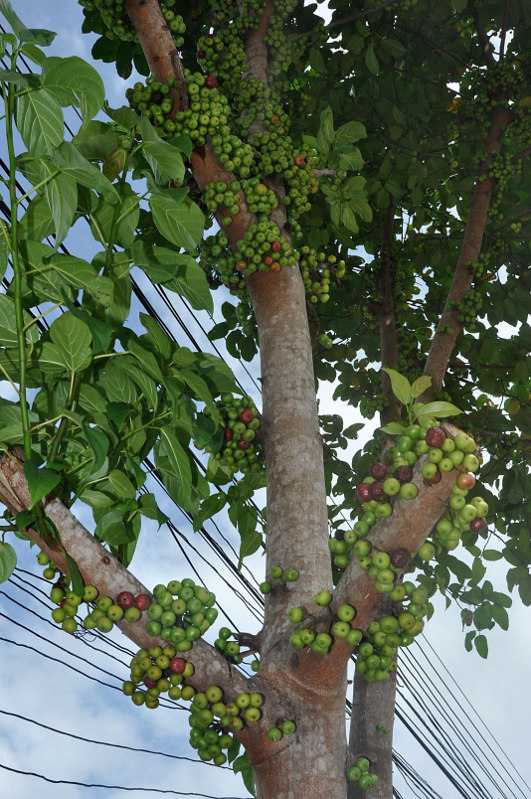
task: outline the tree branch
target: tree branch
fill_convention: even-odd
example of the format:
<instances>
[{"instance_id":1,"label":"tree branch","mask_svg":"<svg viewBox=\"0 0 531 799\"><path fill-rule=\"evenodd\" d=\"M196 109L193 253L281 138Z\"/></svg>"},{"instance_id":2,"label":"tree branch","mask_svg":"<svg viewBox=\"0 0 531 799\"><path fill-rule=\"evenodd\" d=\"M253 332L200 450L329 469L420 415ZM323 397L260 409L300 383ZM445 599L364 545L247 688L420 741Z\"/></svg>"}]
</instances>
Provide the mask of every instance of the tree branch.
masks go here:
<instances>
[{"instance_id":1,"label":"tree branch","mask_svg":"<svg viewBox=\"0 0 531 799\"><path fill-rule=\"evenodd\" d=\"M157 0L126 0L125 8L137 33L151 72L157 79L165 82L171 76L175 76L179 91L173 94L176 104L175 110L188 107L189 103L188 93L181 62L170 31L162 14ZM228 184L236 179L233 174L224 169L208 141L205 146L193 150L191 157L191 167L200 190L204 191L206 183L222 180ZM233 217L232 224L228 227L222 226L222 213L218 213L218 222L233 246L242 238L249 226L257 220L248 210L243 194L241 192L238 202L241 211Z\"/></svg>"},{"instance_id":2,"label":"tree branch","mask_svg":"<svg viewBox=\"0 0 531 799\"><path fill-rule=\"evenodd\" d=\"M493 111L491 124L485 144L486 156L479 167L479 178L473 192L462 244L452 282L441 317L439 326L435 334L426 360L424 374L432 377L432 385L419 400L424 401L433 399L435 392L441 388L449 359L462 325L459 319L459 310L455 305L461 301L473 283L473 272L468 268L467 263L477 261L479 256L488 215L488 210L496 179L487 174L493 160L493 154L500 151L504 127L514 118L511 111L498 107Z\"/></svg>"},{"instance_id":3,"label":"tree branch","mask_svg":"<svg viewBox=\"0 0 531 799\"><path fill-rule=\"evenodd\" d=\"M151 594L78 520L58 498L51 494L41 502L45 513L55 524L60 534L62 546L75 561L86 584L94 585L101 594L114 598L122 591L129 591L135 595L142 593ZM190 681L199 690L205 690L209 685L216 684L232 695L249 690L247 678L229 665L216 649L201 639L194 643L190 656L184 655L194 663L196 673ZM10 455L0 459L0 501L14 514L31 507L28 487L20 462ZM149 635L145 630L146 618L136 622L129 622L124 619L116 623L122 632L140 648L148 648L156 643L164 645L163 640ZM48 546L36 530L28 528L25 532L51 559L63 573L68 574L66 559L62 551Z\"/></svg>"}]
</instances>

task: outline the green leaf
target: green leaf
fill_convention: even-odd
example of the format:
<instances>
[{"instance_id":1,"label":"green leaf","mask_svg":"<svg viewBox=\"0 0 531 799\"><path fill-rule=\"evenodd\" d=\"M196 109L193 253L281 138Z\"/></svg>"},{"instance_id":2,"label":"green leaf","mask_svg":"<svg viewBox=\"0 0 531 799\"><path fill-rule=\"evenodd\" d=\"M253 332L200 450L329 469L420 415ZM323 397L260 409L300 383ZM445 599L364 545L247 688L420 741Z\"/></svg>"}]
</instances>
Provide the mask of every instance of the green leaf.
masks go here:
<instances>
[{"instance_id":1,"label":"green leaf","mask_svg":"<svg viewBox=\"0 0 531 799\"><path fill-rule=\"evenodd\" d=\"M156 195L152 195L149 199L149 203L155 225L161 234L169 241L184 249L193 250L199 242L203 233L205 221L204 215L196 204L192 202L184 202L178 206L167 198Z\"/></svg>"},{"instance_id":2,"label":"green leaf","mask_svg":"<svg viewBox=\"0 0 531 799\"><path fill-rule=\"evenodd\" d=\"M0 542L0 583L7 581L11 576L17 564L17 557L14 548L8 543Z\"/></svg>"},{"instance_id":3,"label":"green leaf","mask_svg":"<svg viewBox=\"0 0 531 799\"><path fill-rule=\"evenodd\" d=\"M341 169L355 171L359 171L365 162L358 147L351 152L341 152L338 158L338 164ZM338 146L340 146L340 142L338 142Z\"/></svg>"},{"instance_id":4,"label":"green leaf","mask_svg":"<svg viewBox=\"0 0 531 799\"><path fill-rule=\"evenodd\" d=\"M225 494L220 492L209 497L202 502L200 512L194 517L193 524L194 533L195 532L200 529L206 520L210 518L216 514L224 507L227 502L227 498Z\"/></svg>"},{"instance_id":5,"label":"green leaf","mask_svg":"<svg viewBox=\"0 0 531 799\"><path fill-rule=\"evenodd\" d=\"M411 394L413 399L419 396L430 386L432 382L432 378L429 376L421 376L415 380L411 387Z\"/></svg>"},{"instance_id":6,"label":"green leaf","mask_svg":"<svg viewBox=\"0 0 531 799\"><path fill-rule=\"evenodd\" d=\"M504 630L508 630L509 624L509 619L508 614L504 607L497 605L492 605L492 617L497 624Z\"/></svg>"},{"instance_id":7,"label":"green leaf","mask_svg":"<svg viewBox=\"0 0 531 799\"><path fill-rule=\"evenodd\" d=\"M407 428L403 425L396 422L392 422L381 428L382 431L391 435L400 435L404 434Z\"/></svg>"},{"instance_id":8,"label":"green leaf","mask_svg":"<svg viewBox=\"0 0 531 799\"><path fill-rule=\"evenodd\" d=\"M59 145L63 139L64 128L63 124L63 114L60 106L49 92L44 88L39 90L27 92L17 98L15 117L16 126L27 149L33 155L53 155L55 147Z\"/></svg>"},{"instance_id":9,"label":"green leaf","mask_svg":"<svg viewBox=\"0 0 531 799\"><path fill-rule=\"evenodd\" d=\"M70 373L82 370L90 364L91 358L91 351L90 347L92 336L89 327L71 313L67 311L51 324L50 336L53 343L45 342L42 348L42 353L39 359L39 363L44 368L45 363L53 371L66 369Z\"/></svg>"},{"instance_id":10,"label":"green leaf","mask_svg":"<svg viewBox=\"0 0 531 799\"><path fill-rule=\"evenodd\" d=\"M56 36L55 32L44 29L36 28L30 28L21 32L20 37L20 41L45 47L50 45L54 40Z\"/></svg>"},{"instance_id":11,"label":"green leaf","mask_svg":"<svg viewBox=\"0 0 531 799\"><path fill-rule=\"evenodd\" d=\"M262 543L262 533L255 531L247 534L242 535L239 553L238 568L241 568L244 558L254 554L260 547Z\"/></svg>"},{"instance_id":12,"label":"green leaf","mask_svg":"<svg viewBox=\"0 0 531 799\"><path fill-rule=\"evenodd\" d=\"M333 115L332 110L329 105L320 115L320 126L318 136L319 141L319 132L329 144L334 144L335 136L333 124Z\"/></svg>"},{"instance_id":13,"label":"green leaf","mask_svg":"<svg viewBox=\"0 0 531 799\"><path fill-rule=\"evenodd\" d=\"M0 81L8 83L13 84L22 88L27 88L29 85L29 81L22 75L12 70L0 69Z\"/></svg>"},{"instance_id":14,"label":"green leaf","mask_svg":"<svg viewBox=\"0 0 531 799\"><path fill-rule=\"evenodd\" d=\"M86 489L80 494L80 499L94 509L101 509L110 507L116 504L116 500L115 497L109 496L100 491L95 491L90 489Z\"/></svg>"},{"instance_id":15,"label":"green leaf","mask_svg":"<svg viewBox=\"0 0 531 799\"><path fill-rule=\"evenodd\" d=\"M474 637L475 639L477 632L472 630L467 633L465 637L465 647L466 651L470 652L472 649L473 643Z\"/></svg>"},{"instance_id":16,"label":"green leaf","mask_svg":"<svg viewBox=\"0 0 531 799\"><path fill-rule=\"evenodd\" d=\"M61 475L54 471L45 467L40 468L31 460L26 460L23 465L23 469L28 485L30 496L31 508L53 490L61 480Z\"/></svg>"},{"instance_id":17,"label":"green leaf","mask_svg":"<svg viewBox=\"0 0 531 799\"><path fill-rule=\"evenodd\" d=\"M130 339L128 343L128 351L137 358L146 372L157 380L161 382L163 381L163 376L157 359L154 354L142 346L135 339Z\"/></svg>"},{"instance_id":18,"label":"green leaf","mask_svg":"<svg viewBox=\"0 0 531 799\"><path fill-rule=\"evenodd\" d=\"M442 401L436 401L425 404L421 403L414 403L413 410L419 419L420 418L419 414L424 417L445 418L463 413L458 407L451 403Z\"/></svg>"},{"instance_id":19,"label":"green leaf","mask_svg":"<svg viewBox=\"0 0 531 799\"><path fill-rule=\"evenodd\" d=\"M362 123L355 121L350 121L340 126L335 134L337 139L343 138L353 143L363 138L367 138L367 133L365 127Z\"/></svg>"},{"instance_id":20,"label":"green leaf","mask_svg":"<svg viewBox=\"0 0 531 799\"><path fill-rule=\"evenodd\" d=\"M15 522L18 530L21 531L25 530L28 527L32 526L37 519L35 512L31 510L24 510L17 513L15 517Z\"/></svg>"},{"instance_id":21,"label":"green leaf","mask_svg":"<svg viewBox=\"0 0 531 799\"><path fill-rule=\"evenodd\" d=\"M479 557L475 557L472 566L471 581L470 579L471 584L478 584L485 574L486 568Z\"/></svg>"},{"instance_id":22,"label":"green leaf","mask_svg":"<svg viewBox=\"0 0 531 799\"><path fill-rule=\"evenodd\" d=\"M521 580L518 585L518 589L521 600L524 605L529 606L531 605L531 575L527 575L527 577Z\"/></svg>"},{"instance_id":23,"label":"green leaf","mask_svg":"<svg viewBox=\"0 0 531 799\"><path fill-rule=\"evenodd\" d=\"M25 213L21 218L19 222L19 239L29 239L38 242L50 235L54 229L54 224L49 207L43 196L38 195L30 201Z\"/></svg>"},{"instance_id":24,"label":"green leaf","mask_svg":"<svg viewBox=\"0 0 531 799\"><path fill-rule=\"evenodd\" d=\"M104 161L111 151L117 146L118 140L118 136L111 124L97 120L92 120L82 127L73 139L73 143L82 156L90 160Z\"/></svg>"},{"instance_id":25,"label":"green leaf","mask_svg":"<svg viewBox=\"0 0 531 799\"><path fill-rule=\"evenodd\" d=\"M52 90L57 89L62 92L65 88L71 89L77 98L80 106L83 122L88 122L102 107L105 97L105 88L101 77L97 71L90 65L77 56L73 56L66 58L47 58L43 68L43 86Z\"/></svg>"},{"instance_id":26,"label":"green leaf","mask_svg":"<svg viewBox=\"0 0 531 799\"><path fill-rule=\"evenodd\" d=\"M160 439L162 443L173 470L173 476L180 482L184 496L190 499L191 495L192 476L190 462L188 455L178 439L171 429L165 427L160 430Z\"/></svg>"},{"instance_id":27,"label":"green leaf","mask_svg":"<svg viewBox=\"0 0 531 799\"><path fill-rule=\"evenodd\" d=\"M254 775L254 771L250 763L247 752L235 759L232 765L235 773L241 773L242 778L246 788L254 796L256 796Z\"/></svg>"},{"instance_id":28,"label":"green leaf","mask_svg":"<svg viewBox=\"0 0 531 799\"><path fill-rule=\"evenodd\" d=\"M48 205L54 223L55 235L55 250L61 244L71 228L78 201L76 181L68 174L62 171L58 173L55 166L47 162L42 162L42 169L44 176L50 178L44 186L44 197Z\"/></svg>"},{"instance_id":29,"label":"green leaf","mask_svg":"<svg viewBox=\"0 0 531 799\"><path fill-rule=\"evenodd\" d=\"M91 216L90 223L94 238L106 245L114 234L114 242L124 247L128 247L132 245L135 239L135 232L139 217L139 200L137 195L128 184L121 184L118 188L120 198L118 215L114 216L117 203L116 199L109 196L101 196L97 205ZM103 234L103 241L100 240Z\"/></svg>"},{"instance_id":30,"label":"green leaf","mask_svg":"<svg viewBox=\"0 0 531 799\"><path fill-rule=\"evenodd\" d=\"M365 63L369 71L374 75L378 75L379 71L379 63L374 51L373 45L369 45L365 54Z\"/></svg>"},{"instance_id":31,"label":"green leaf","mask_svg":"<svg viewBox=\"0 0 531 799\"><path fill-rule=\"evenodd\" d=\"M147 401L154 410L157 407L159 395L157 381L154 380L142 370L138 368L138 360L131 358L124 357L119 360L118 368L127 373L133 382L139 387Z\"/></svg>"},{"instance_id":32,"label":"green leaf","mask_svg":"<svg viewBox=\"0 0 531 799\"><path fill-rule=\"evenodd\" d=\"M17 346L17 327L14 301L9 297L0 293L0 346L8 348ZM29 342L35 342L38 338L38 329L33 325L26 330L26 340ZM29 323L32 318L27 312L24 312L23 320L25 325Z\"/></svg>"},{"instance_id":33,"label":"green leaf","mask_svg":"<svg viewBox=\"0 0 531 799\"><path fill-rule=\"evenodd\" d=\"M412 397L411 386L408 380L397 371L383 366L381 369L389 375L391 382L391 386L394 394L401 403L407 406L410 402Z\"/></svg>"},{"instance_id":34,"label":"green leaf","mask_svg":"<svg viewBox=\"0 0 531 799\"><path fill-rule=\"evenodd\" d=\"M160 185L166 183L170 180L175 180L178 184L184 179L185 169L183 160L179 151L174 147L159 138L158 141L150 141L144 142L142 151L151 168L156 182Z\"/></svg>"},{"instance_id":35,"label":"green leaf","mask_svg":"<svg viewBox=\"0 0 531 799\"><path fill-rule=\"evenodd\" d=\"M178 375L178 379L184 381L192 390L194 396L202 401L216 424L219 424L219 413L218 409L206 382L196 373L189 370L181 370Z\"/></svg>"},{"instance_id":36,"label":"green leaf","mask_svg":"<svg viewBox=\"0 0 531 799\"><path fill-rule=\"evenodd\" d=\"M83 424L83 432L88 443L92 451L94 460L93 467L94 472L99 470L104 463L108 452L110 442L105 433L97 428L88 426L87 424Z\"/></svg>"},{"instance_id":37,"label":"green leaf","mask_svg":"<svg viewBox=\"0 0 531 799\"><path fill-rule=\"evenodd\" d=\"M43 51L38 47L31 43L24 43L21 49L22 54L26 56L30 60L37 65L42 66L43 62L45 61L46 57Z\"/></svg>"},{"instance_id":38,"label":"green leaf","mask_svg":"<svg viewBox=\"0 0 531 799\"><path fill-rule=\"evenodd\" d=\"M76 562L66 551L64 552L68 571L72 584L72 589L74 593L81 597L84 595L84 582Z\"/></svg>"},{"instance_id":39,"label":"green leaf","mask_svg":"<svg viewBox=\"0 0 531 799\"><path fill-rule=\"evenodd\" d=\"M494 561L502 559L503 555L500 551L489 549L485 549L487 550L483 550L482 555L483 559L490 561Z\"/></svg>"},{"instance_id":40,"label":"green leaf","mask_svg":"<svg viewBox=\"0 0 531 799\"><path fill-rule=\"evenodd\" d=\"M486 637L481 634L474 637L474 645L478 653L482 658L486 659L488 655L488 645Z\"/></svg>"},{"instance_id":41,"label":"green leaf","mask_svg":"<svg viewBox=\"0 0 531 799\"><path fill-rule=\"evenodd\" d=\"M104 194L109 194L116 198L118 197L118 193L113 185L102 173L99 169L86 158L81 153L72 142L62 142L56 153L56 160L63 173L72 177L77 183Z\"/></svg>"},{"instance_id":42,"label":"green leaf","mask_svg":"<svg viewBox=\"0 0 531 799\"><path fill-rule=\"evenodd\" d=\"M143 241L137 240L131 248L131 255L136 265L142 268L154 283L165 282L168 289L186 298L195 310L207 310L213 313L213 303L212 294L204 270L192 256L174 251L165 247L156 247L148 248Z\"/></svg>"},{"instance_id":43,"label":"green leaf","mask_svg":"<svg viewBox=\"0 0 531 799\"><path fill-rule=\"evenodd\" d=\"M359 227L356 220L356 217L352 209L349 205L343 205L341 209L341 222L350 232L355 233L359 232Z\"/></svg>"},{"instance_id":44,"label":"green leaf","mask_svg":"<svg viewBox=\"0 0 531 799\"><path fill-rule=\"evenodd\" d=\"M318 47L314 47L310 49L308 60L310 65L317 73L322 75L326 73L326 65L323 57L319 48Z\"/></svg>"},{"instance_id":45,"label":"green leaf","mask_svg":"<svg viewBox=\"0 0 531 799\"><path fill-rule=\"evenodd\" d=\"M136 488L126 475L118 469L113 469L108 475L108 480L111 485L113 492L119 497L133 499L136 497Z\"/></svg>"}]
</instances>

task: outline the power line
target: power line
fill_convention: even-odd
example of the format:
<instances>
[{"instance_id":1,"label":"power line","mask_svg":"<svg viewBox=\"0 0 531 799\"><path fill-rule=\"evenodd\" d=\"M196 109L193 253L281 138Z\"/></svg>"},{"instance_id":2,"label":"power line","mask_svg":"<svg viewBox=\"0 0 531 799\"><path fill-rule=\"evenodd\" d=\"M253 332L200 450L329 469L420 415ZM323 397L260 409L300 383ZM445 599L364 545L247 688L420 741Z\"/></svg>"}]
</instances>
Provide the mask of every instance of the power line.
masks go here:
<instances>
[{"instance_id":1,"label":"power line","mask_svg":"<svg viewBox=\"0 0 531 799\"><path fill-rule=\"evenodd\" d=\"M125 750L139 753L155 755L181 761L188 761L196 764L200 764L232 771L232 768L227 766L217 766L212 762L202 760L198 758L193 758L185 756L172 754L156 750L152 750L140 747L134 747L122 744L100 740L92 739L59 729L19 714L0 709L0 714L21 720L60 735L87 743Z\"/></svg>"},{"instance_id":2,"label":"power line","mask_svg":"<svg viewBox=\"0 0 531 799\"><path fill-rule=\"evenodd\" d=\"M188 791L184 792L171 789L162 789L150 787L131 787L119 785L114 785L94 783L87 783L79 781L60 779L54 779L39 773L17 769L0 763L0 768L20 775L34 777L53 784L71 785L79 787L113 790L148 792L189 797L200 797L203 799L248 799L248 797L221 796L216 796L200 793Z\"/></svg>"}]
</instances>

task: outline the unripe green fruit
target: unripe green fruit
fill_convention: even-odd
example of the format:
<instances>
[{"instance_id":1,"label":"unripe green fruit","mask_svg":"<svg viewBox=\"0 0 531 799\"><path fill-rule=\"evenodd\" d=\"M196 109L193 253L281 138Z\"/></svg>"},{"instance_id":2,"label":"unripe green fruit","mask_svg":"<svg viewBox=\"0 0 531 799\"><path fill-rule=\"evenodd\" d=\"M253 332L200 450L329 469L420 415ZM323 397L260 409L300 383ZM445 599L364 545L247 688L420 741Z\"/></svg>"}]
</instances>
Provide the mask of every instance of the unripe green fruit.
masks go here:
<instances>
[{"instance_id":1,"label":"unripe green fruit","mask_svg":"<svg viewBox=\"0 0 531 799\"><path fill-rule=\"evenodd\" d=\"M422 560L429 560L433 558L435 554L435 547L430 542L425 542L417 551L418 557Z\"/></svg>"},{"instance_id":2,"label":"unripe green fruit","mask_svg":"<svg viewBox=\"0 0 531 799\"><path fill-rule=\"evenodd\" d=\"M325 606L329 604L331 600L331 596L330 592L326 590L322 590L316 594L314 600L318 605Z\"/></svg>"},{"instance_id":3,"label":"unripe green fruit","mask_svg":"<svg viewBox=\"0 0 531 799\"><path fill-rule=\"evenodd\" d=\"M347 779L350 781L357 782L362 775L362 773L358 766L351 766L347 771Z\"/></svg>"},{"instance_id":4,"label":"unripe green fruit","mask_svg":"<svg viewBox=\"0 0 531 799\"><path fill-rule=\"evenodd\" d=\"M50 598L53 603L58 604L63 600L65 596L64 592L61 588L57 587L53 587L50 593Z\"/></svg>"},{"instance_id":5,"label":"unripe green fruit","mask_svg":"<svg viewBox=\"0 0 531 799\"><path fill-rule=\"evenodd\" d=\"M296 607L291 608L288 612L288 617L292 623L296 624L301 622L305 616L304 611L301 607Z\"/></svg>"},{"instance_id":6,"label":"unripe green fruit","mask_svg":"<svg viewBox=\"0 0 531 799\"><path fill-rule=\"evenodd\" d=\"M277 742L281 740L283 736L282 730L277 727L271 727L267 732L267 738L273 742Z\"/></svg>"},{"instance_id":7,"label":"unripe green fruit","mask_svg":"<svg viewBox=\"0 0 531 799\"><path fill-rule=\"evenodd\" d=\"M286 720L282 722L281 727L282 732L287 735L292 734L296 731L296 725L294 721L290 720Z\"/></svg>"},{"instance_id":8,"label":"unripe green fruit","mask_svg":"<svg viewBox=\"0 0 531 799\"><path fill-rule=\"evenodd\" d=\"M350 627L348 622L338 621L334 623L332 630L335 637L340 638L346 638L350 631Z\"/></svg>"},{"instance_id":9,"label":"unripe green fruit","mask_svg":"<svg viewBox=\"0 0 531 799\"><path fill-rule=\"evenodd\" d=\"M348 634L346 638L347 642L352 646L356 646L362 639L363 635L362 631L357 629L351 629Z\"/></svg>"},{"instance_id":10,"label":"unripe green fruit","mask_svg":"<svg viewBox=\"0 0 531 799\"><path fill-rule=\"evenodd\" d=\"M355 608L351 605L347 604L342 604L338 609L337 613L338 617L341 621L348 622L355 618L356 612Z\"/></svg>"},{"instance_id":11,"label":"unripe green fruit","mask_svg":"<svg viewBox=\"0 0 531 799\"><path fill-rule=\"evenodd\" d=\"M479 461L477 457L473 454L466 454L463 459L462 465L465 470L471 472L476 472L479 468Z\"/></svg>"}]
</instances>

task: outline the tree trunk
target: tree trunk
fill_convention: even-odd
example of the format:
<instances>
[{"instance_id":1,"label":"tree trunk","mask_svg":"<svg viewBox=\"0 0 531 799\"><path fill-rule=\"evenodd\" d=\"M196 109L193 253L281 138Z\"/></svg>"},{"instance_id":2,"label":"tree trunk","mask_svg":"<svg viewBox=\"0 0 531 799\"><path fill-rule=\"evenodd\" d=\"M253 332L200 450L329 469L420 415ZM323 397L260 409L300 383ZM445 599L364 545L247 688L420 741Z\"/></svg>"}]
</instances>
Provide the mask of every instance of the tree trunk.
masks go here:
<instances>
[{"instance_id":1,"label":"tree trunk","mask_svg":"<svg viewBox=\"0 0 531 799\"><path fill-rule=\"evenodd\" d=\"M392 744L396 691L396 672L390 674L389 679L384 682L367 682L363 674L356 671L354 681L349 747L352 764L360 756L368 757L370 761L370 771L376 773L378 777L377 785L367 791L360 788L357 782L350 782L348 788L348 799L392 799L393 794L392 775ZM381 728L388 728L388 732Z\"/></svg>"},{"instance_id":2,"label":"tree trunk","mask_svg":"<svg viewBox=\"0 0 531 799\"><path fill-rule=\"evenodd\" d=\"M308 678L304 663L297 667L297 653L292 654L292 670L276 688L287 692L282 706L286 709L286 717L296 720L297 729L294 734L285 736L277 743L270 743L264 734L249 742L248 753L255 772L258 799L346 799L346 781L345 776L347 756L345 713L346 667L331 680L328 679L327 659L320 655L312 653L311 657L317 665L321 664L321 679Z\"/></svg>"}]
</instances>

